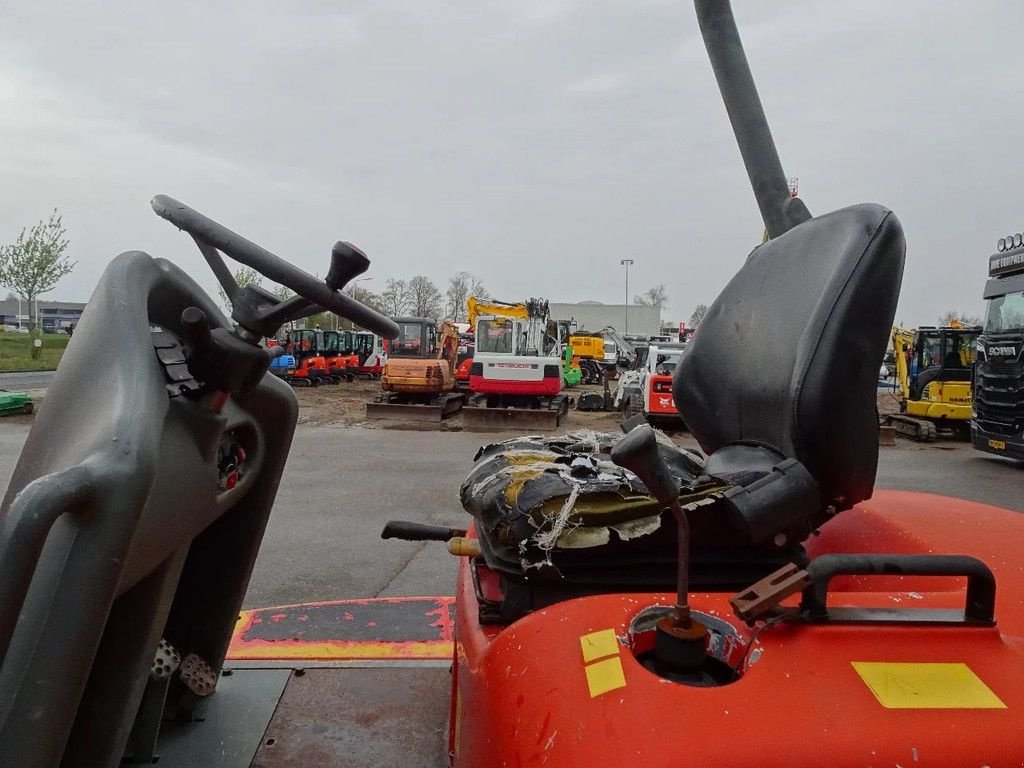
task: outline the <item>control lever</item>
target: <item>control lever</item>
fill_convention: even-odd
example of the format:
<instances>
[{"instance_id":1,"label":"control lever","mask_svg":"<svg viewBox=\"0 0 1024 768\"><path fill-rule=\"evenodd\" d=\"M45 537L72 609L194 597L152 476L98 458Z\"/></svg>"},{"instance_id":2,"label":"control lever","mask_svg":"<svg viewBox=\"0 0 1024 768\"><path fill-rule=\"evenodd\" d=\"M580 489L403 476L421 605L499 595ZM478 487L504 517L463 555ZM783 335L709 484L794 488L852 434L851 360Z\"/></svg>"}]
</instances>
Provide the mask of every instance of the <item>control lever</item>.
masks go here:
<instances>
[{"instance_id":1,"label":"control lever","mask_svg":"<svg viewBox=\"0 0 1024 768\"><path fill-rule=\"evenodd\" d=\"M614 463L634 473L663 507L671 509L677 525L677 596L674 615L658 622L656 637L656 655L664 661L680 668L696 668L702 664L706 655L706 627L691 617L688 601L689 569L689 527L686 514L678 500L680 485L679 481L671 472L659 450L655 432L649 424L643 424L632 429L616 443L611 452L611 458Z\"/></svg>"},{"instance_id":2,"label":"control lever","mask_svg":"<svg viewBox=\"0 0 1024 768\"><path fill-rule=\"evenodd\" d=\"M243 340L225 328L212 328L206 313L193 306L185 309L181 316L181 330L186 344L185 357L189 371L196 380L219 392L236 394L248 392L258 384L269 366L271 357L266 349Z\"/></svg>"}]
</instances>

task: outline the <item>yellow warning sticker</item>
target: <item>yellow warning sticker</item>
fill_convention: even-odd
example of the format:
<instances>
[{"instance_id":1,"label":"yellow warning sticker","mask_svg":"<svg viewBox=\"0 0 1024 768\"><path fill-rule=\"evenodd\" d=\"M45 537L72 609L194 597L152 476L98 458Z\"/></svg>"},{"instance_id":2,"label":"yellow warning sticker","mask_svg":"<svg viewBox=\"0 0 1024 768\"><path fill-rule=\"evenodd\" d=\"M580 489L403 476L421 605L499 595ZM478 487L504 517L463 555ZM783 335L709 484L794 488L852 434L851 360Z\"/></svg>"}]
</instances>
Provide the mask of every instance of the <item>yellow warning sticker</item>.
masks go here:
<instances>
[{"instance_id":1,"label":"yellow warning sticker","mask_svg":"<svg viewBox=\"0 0 1024 768\"><path fill-rule=\"evenodd\" d=\"M612 690L626 686L624 673L620 659L617 655L611 658L596 662L585 667L589 690L592 698Z\"/></svg>"},{"instance_id":2,"label":"yellow warning sticker","mask_svg":"<svg viewBox=\"0 0 1024 768\"><path fill-rule=\"evenodd\" d=\"M619 645L613 629L607 629L580 636L580 639L584 662L588 663L594 660L613 655L617 655L619 651Z\"/></svg>"},{"instance_id":3,"label":"yellow warning sticker","mask_svg":"<svg viewBox=\"0 0 1024 768\"><path fill-rule=\"evenodd\" d=\"M851 662L855 670L883 707L893 709L1006 709L1005 705L965 663L902 663L880 662Z\"/></svg>"}]
</instances>

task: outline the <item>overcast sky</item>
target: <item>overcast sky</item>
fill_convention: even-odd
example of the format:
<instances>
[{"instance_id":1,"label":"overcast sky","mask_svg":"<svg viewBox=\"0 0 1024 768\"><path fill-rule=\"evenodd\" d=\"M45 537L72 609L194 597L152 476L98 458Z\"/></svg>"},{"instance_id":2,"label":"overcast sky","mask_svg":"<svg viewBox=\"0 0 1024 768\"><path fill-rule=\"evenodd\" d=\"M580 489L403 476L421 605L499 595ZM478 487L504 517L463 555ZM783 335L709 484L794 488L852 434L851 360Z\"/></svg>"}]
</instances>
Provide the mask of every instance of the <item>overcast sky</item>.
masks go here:
<instances>
[{"instance_id":1,"label":"overcast sky","mask_svg":"<svg viewBox=\"0 0 1024 768\"><path fill-rule=\"evenodd\" d=\"M369 252L374 290L388 278L427 274L439 283L458 270L477 272L500 299L623 300L622 258L631 257L630 294L664 281L671 299L666 319L687 319L695 304L711 301L761 237L761 224L688 0L505 0L294 2L251 0L243 3L11 0L0 5L0 243L57 207L63 212L78 267L49 297L85 301L109 259L133 247L174 260L207 286L214 285L190 239L150 212L152 194L169 193L311 272L325 273L334 240L349 239ZM1021 0L849 0L844 2L735 0L734 8L786 172L800 179L800 194L814 214L866 200L891 206L907 229L908 259L898 320L930 324L947 308L979 314L988 256L1000 235L1024 229L1022 141L1024 64L1019 43L1024 17Z\"/></svg>"}]
</instances>

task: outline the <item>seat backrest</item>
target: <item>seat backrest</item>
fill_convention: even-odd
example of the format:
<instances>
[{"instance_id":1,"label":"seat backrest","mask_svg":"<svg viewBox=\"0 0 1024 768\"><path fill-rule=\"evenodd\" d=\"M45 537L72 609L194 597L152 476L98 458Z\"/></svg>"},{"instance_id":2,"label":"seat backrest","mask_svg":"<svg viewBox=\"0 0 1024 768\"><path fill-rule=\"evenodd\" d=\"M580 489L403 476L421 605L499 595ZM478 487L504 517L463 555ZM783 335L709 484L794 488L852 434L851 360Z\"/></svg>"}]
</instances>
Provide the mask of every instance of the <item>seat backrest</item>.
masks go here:
<instances>
[{"instance_id":1,"label":"seat backrest","mask_svg":"<svg viewBox=\"0 0 1024 768\"><path fill-rule=\"evenodd\" d=\"M871 496L877 465L877 378L894 317L903 271L905 240L900 223L891 211L875 204L860 204L810 219L756 248L712 305L695 333L691 348L677 368L673 389L678 410L706 454L740 441L762 442L803 463L821 489L823 504L843 509Z\"/></svg>"}]
</instances>

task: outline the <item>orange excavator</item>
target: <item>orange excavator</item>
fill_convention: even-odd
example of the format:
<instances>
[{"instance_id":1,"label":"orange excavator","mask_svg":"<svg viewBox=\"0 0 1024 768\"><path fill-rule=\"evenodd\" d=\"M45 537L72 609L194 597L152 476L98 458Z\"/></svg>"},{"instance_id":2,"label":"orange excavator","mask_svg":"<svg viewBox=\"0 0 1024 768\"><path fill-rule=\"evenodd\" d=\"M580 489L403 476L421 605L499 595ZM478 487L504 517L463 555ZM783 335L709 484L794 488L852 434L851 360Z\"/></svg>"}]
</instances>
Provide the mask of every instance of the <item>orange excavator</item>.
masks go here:
<instances>
[{"instance_id":1,"label":"orange excavator","mask_svg":"<svg viewBox=\"0 0 1024 768\"><path fill-rule=\"evenodd\" d=\"M418 317L395 318L400 334L392 343L390 354L381 374L382 393L367 405L367 416L372 417L419 421L440 421L461 410L465 395L455 391L455 373L460 336L452 322L444 321L438 326L433 319Z\"/></svg>"}]
</instances>

